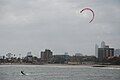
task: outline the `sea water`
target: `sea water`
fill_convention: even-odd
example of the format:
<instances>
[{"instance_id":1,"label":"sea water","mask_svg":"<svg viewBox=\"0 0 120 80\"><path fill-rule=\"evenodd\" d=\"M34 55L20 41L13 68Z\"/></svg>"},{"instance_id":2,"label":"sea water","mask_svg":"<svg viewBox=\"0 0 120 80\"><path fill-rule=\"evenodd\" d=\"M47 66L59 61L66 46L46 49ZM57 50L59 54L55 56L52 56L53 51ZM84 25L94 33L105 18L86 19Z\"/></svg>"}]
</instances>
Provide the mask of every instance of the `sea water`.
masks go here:
<instances>
[{"instance_id":1,"label":"sea water","mask_svg":"<svg viewBox=\"0 0 120 80\"><path fill-rule=\"evenodd\" d=\"M74 65L0 65L0 80L120 80L120 68L104 67L99 67L101 68L97 67L85 66L76 65L72 66ZM21 71L25 71L23 72L27 75L23 75L22 76Z\"/></svg>"}]
</instances>

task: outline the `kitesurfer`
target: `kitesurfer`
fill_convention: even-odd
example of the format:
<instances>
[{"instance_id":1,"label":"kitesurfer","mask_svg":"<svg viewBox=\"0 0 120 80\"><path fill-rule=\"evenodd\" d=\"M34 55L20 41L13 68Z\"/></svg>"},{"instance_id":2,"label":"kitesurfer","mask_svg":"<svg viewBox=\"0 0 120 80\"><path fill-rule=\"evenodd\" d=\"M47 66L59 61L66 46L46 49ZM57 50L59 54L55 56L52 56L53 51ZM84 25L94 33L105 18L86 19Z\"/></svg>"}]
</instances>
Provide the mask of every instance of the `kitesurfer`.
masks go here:
<instances>
[{"instance_id":1,"label":"kitesurfer","mask_svg":"<svg viewBox=\"0 0 120 80\"><path fill-rule=\"evenodd\" d=\"M21 71L22 74L25 75L27 75L23 72L25 71Z\"/></svg>"}]
</instances>

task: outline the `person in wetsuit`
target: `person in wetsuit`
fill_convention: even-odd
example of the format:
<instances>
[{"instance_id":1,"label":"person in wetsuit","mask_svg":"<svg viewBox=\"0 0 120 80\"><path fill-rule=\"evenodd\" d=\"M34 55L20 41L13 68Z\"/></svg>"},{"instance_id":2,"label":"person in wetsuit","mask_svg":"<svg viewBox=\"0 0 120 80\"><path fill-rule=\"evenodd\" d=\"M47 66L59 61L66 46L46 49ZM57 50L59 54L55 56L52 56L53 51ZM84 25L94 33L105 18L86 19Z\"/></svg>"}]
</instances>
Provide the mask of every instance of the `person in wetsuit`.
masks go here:
<instances>
[{"instance_id":1,"label":"person in wetsuit","mask_svg":"<svg viewBox=\"0 0 120 80\"><path fill-rule=\"evenodd\" d=\"M24 75L27 75L22 71L20 72Z\"/></svg>"}]
</instances>

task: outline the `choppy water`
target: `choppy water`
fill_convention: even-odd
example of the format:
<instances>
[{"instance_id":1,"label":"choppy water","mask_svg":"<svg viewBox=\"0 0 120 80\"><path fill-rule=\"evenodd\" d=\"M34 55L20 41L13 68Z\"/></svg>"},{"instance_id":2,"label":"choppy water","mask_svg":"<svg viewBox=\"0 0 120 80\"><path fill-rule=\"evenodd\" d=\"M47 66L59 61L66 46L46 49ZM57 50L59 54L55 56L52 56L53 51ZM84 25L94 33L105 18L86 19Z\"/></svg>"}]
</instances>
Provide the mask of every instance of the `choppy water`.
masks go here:
<instances>
[{"instance_id":1,"label":"choppy water","mask_svg":"<svg viewBox=\"0 0 120 80\"><path fill-rule=\"evenodd\" d=\"M87 66L67 66L51 65L0 65L0 80L120 80L120 68L109 68L107 67L103 68L98 68ZM28 75L22 75L20 72L22 70Z\"/></svg>"}]
</instances>

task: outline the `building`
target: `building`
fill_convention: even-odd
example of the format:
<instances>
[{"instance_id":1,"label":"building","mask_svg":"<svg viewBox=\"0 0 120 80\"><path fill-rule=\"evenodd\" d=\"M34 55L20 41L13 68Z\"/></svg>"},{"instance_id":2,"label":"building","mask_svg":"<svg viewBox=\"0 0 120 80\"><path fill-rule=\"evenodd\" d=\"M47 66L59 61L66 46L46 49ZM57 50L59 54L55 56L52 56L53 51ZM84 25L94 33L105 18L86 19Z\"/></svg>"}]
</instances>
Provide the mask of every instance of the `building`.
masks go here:
<instances>
[{"instance_id":1,"label":"building","mask_svg":"<svg viewBox=\"0 0 120 80\"><path fill-rule=\"evenodd\" d=\"M51 59L51 63L64 64L68 62L69 56L70 55L53 55L53 58Z\"/></svg>"},{"instance_id":2,"label":"building","mask_svg":"<svg viewBox=\"0 0 120 80\"><path fill-rule=\"evenodd\" d=\"M75 56L83 56L83 54L79 53L75 53Z\"/></svg>"},{"instance_id":3,"label":"building","mask_svg":"<svg viewBox=\"0 0 120 80\"><path fill-rule=\"evenodd\" d=\"M28 63L32 63L33 61L33 54L32 56L31 52L27 52L27 56L25 58L25 62Z\"/></svg>"},{"instance_id":4,"label":"building","mask_svg":"<svg viewBox=\"0 0 120 80\"><path fill-rule=\"evenodd\" d=\"M98 61L103 61L108 59L109 58L115 57L114 56L114 48L109 48L109 45L106 45L104 41L101 42L101 46L102 47L98 48L98 52L97 50L97 47L99 46L95 45L95 50L96 48L95 52L98 59ZM98 53L98 56L97 54Z\"/></svg>"},{"instance_id":5,"label":"building","mask_svg":"<svg viewBox=\"0 0 120 80\"><path fill-rule=\"evenodd\" d=\"M13 54L11 53L7 53L6 56L8 59L8 60L12 60L11 59L13 56Z\"/></svg>"},{"instance_id":6,"label":"building","mask_svg":"<svg viewBox=\"0 0 120 80\"><path fill-rule=\"evenodd\" d=\"M0 56L0 59L3 59L3 56Z\"/></svg>"},{"instance_id":7,"label":"building","mask_svg":"<svg viewBox=\"0 0 120 80\"><path fill-rule=\"evenodd\" d=\"M105 48L105 42L103 40L101 43L101 48Z\"/></svg>"},{"instance_id":8,"label":"building","mask_svg":"<svg viewBox=\"0 0 120 80\"><path fill-rule=\"evenodd\" d=\"M113 55L119 57L120 55L120 49L115 49L114 54L116 55Z\"/></svg>"},{"instance_id":9,"label":"building","mask_svg":"<svg viewBox=\"0 0 120 80\"><path fill-rule=\"evenodd\" d=\"M98 46L99 45L95 44L95 57L98 58Z\"/></svg>"},{"instance_id":10,"label":"building","mask_svg":"<svg viewBox=\"0 0 120 80\"><path fill-rule=\"evenodd\" d=\"M105 60L114 56L114 48L109 48L109 46L105 46L105 48L98 48L98 60L101 61Z\"/></svg>"},{"instance_id":11,"label":"building","mask_svg":"<svg viewBox=\"0 0 120 80\"><path fill-rule=\"evenodd\" d=\"M47 49L44 50L46 51L42 51L41 54L41 59L44 63L48 63L52 57L53 56L53 52L51 50Z\"/></svg>"},{"instance_id":12,"label":"building","mask_svg":"<svg viewBox=\"0 0 120 80\"><path fill-rule=\"evenodd\" d=\"M31 52L27 52L27 56L31 56L32 55Z\"/></svg>"}]
</instances>

